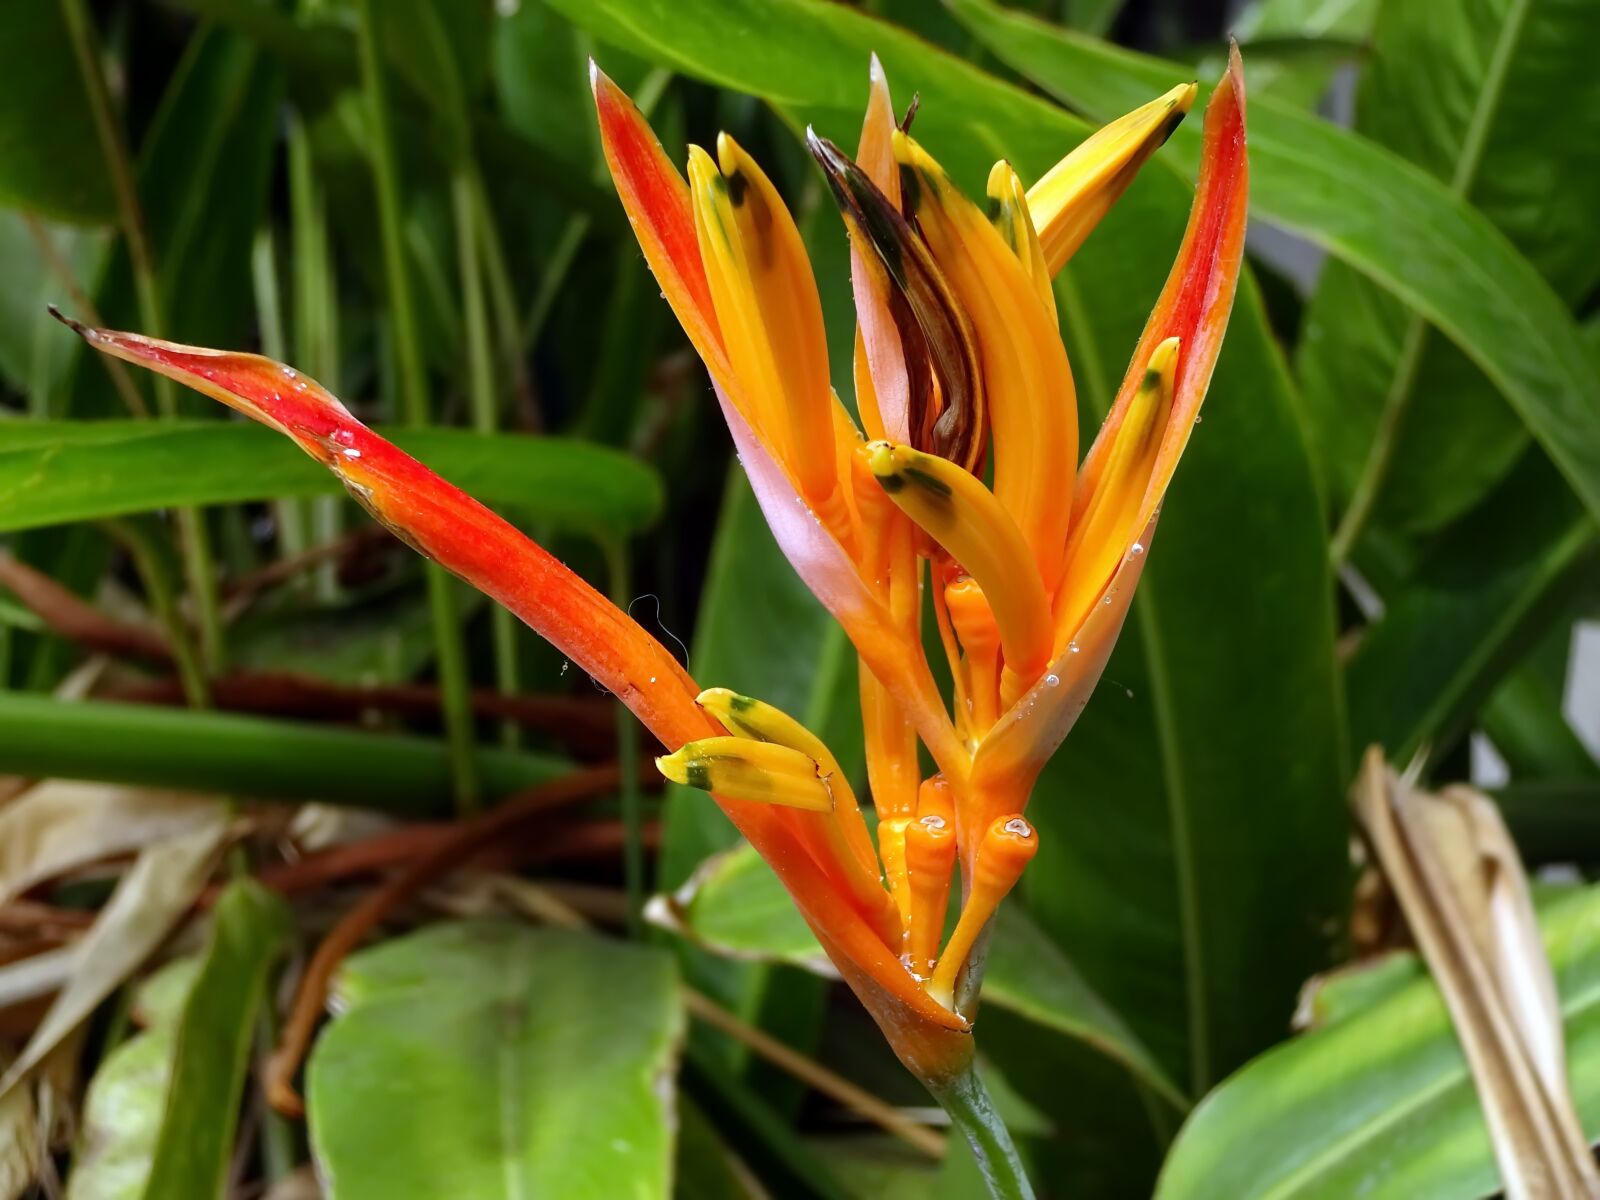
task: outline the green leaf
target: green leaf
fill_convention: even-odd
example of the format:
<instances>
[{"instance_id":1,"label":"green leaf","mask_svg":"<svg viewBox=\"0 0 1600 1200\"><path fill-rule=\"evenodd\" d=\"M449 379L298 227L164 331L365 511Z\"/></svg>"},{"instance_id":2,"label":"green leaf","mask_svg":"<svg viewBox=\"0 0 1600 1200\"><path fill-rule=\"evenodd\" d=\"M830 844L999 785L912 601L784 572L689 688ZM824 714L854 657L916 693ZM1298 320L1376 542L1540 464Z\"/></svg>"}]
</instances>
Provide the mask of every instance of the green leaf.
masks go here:
<instances>
[{"instance_id":1,"label":"green leaf","mask_svg":"<svg viewBox=\"0 0 1600 1200\"><path fill-rule=\"evenodd\" d=\"M1507 672L1546 632L1555 618L1572 607L1576 587L1600 562L1600 533L1541 455L1534 453L1470 515L1452 527L1426 552L1413 577L1388 599L1383 616L1369 627L1346 669L1346 687L1354 745L1382 744L1392 762L1405 763L1426 744L1434 761L1449 751Z\"/></svg>"},{"instance_id":2,"label":"green leaf","mask_svg":"<svg viewBox=\"0 0 1600 1200\"><path fill-rule=\"evenodd\" d=\"M161 1126L143 1195L150 1200L184 1196L206 1197L220 1194L225 1189L241 1095L248 1075L258 1009L268 990L270 969L281 951L290 924L281 901L252 880L239 880L229 884L215 907L209 943L177 1024L170 1087Z\"/></svg>"},{"instance_id":3,"label":"green leaf","mask_svg":"<svg viewBox=\"0 0 1600 1200\"><path fill-rule=\"evenodd\" d=\"M1389 5L1378 22L1357 100L1355 129L1425 170L1488 218L1535 267L1567 306L1584 298L1600 279L1600 225L1592 219L1600 200L1600 87L1587 48L1600 38L1600 8L1583 0L1446 0L1430 6ZM1308 314L1297 362L1305 382L1307 406L1337 502L1346 503L1358 487L1377 496L1376 514L1389 523L1414 528L1434 528L1474 504L1515 462L1527 436L1483 372L1380 286L1336 264L1323 273Z\"/></svg>"},{"instance_id":4,"label":"green leaf","mask_svg":"<svg viewBox=\"0 0 1600 1200\"><path fill-rule=\"evenodd\" d=\"M147 706L89 701L71 702L0 690L0 772L35 778L77 779L286 800L318 800L416 816L435 815L449 810L451 775L444 743L426 738L354 731L333 726ZM479 748L477 758L485 794L497 796L545 782L567 771L567 764L546 756Z\"/></svg>"},{"instance_id":5,"label":"green leaf","mask_svg":"<svg viewBox=\"0 0 1600 1200\"><path fill-rule=\"evenodd\" d=\"M1435 178L1374 143L1266 96L1250 103L1251 208L1255 214L1306 237L1370 279L1445 333L1498 388L1591 512L1600 515L1600 375L1563 300L1488 219ZM1189 77L1185 69L1000 10L986 0L946 0L993 53L1047 90L1102 119L1110 119ZM1186 121L1169 143L1191 167L1198 159L1200 124Z\"/></svg>"},{"instance_id":6,"label":"green leaf","mask_svg":"<svg viewBox=\"0 0 1600 1200\"><path fill-rule=\"evenodd\" d=\"M1158 1200L1226 1196L1233 1200L1361 1196L1368 1200L1415 1200L1419 1197L1472 1197L1494 1194L1501 1184L1475 1088L1439 992L1428 977L1421 975L1403 986L1374 987L1343 997L1330 1024L1271 1050L1217 1089L1196 1109L1174 1146L1157 1188ZM1600 1133L1600 889L1586 888L1549 905L1540 921L1558 986L1565 1020L1569 1073L1579 1113L1591 1138ZM1385 973L1401 973L1404 967L1388 964Z\"/></svg>"},{"instance_id":7,"label":"green leaf","mask_svg":"<svg viewBox=\"0 0 1600 1200\"><path fill-rule=\"evenodd\" d=\"M505 922L475 921L435 926L365 951L347 962L336 985L338 1015L321 1037L309 1063L307 1100L312 1142L329 1200L427 1200L446 1195L464 1200L545 1196L576 1200L667 1198L672 1157L673 1071L685 1020L671 959L659 951L571 932L532 929Z\"/></svg>"},{"instance_id":8,"label":"green leaf","mask_svg":"<svg viewBox=\"0 0 1600 1200\"><path fill-rule=\"evenodd\" d=\"M1231 33L1240 42L1243 55L1250 60L1249 87L1252 99L1267 95L1305 109L1313 108L1323 96L1335 73L1338 55L1300 53L1293 56L1268 57L1261 52L1296 39L1305 51L1324 39L1344 47L1366 41L1378 8L1377 0L1256 0L1246 5L1232 24ZM1218 56L1203 63L1199 73L1203 79L1220 73L1226 63Z\"/></svg>"},{"instance_id":9,"label":"green leaf","mask_svg":"<svg viewBox=\"0 0 1600 1200\"><path fill-rule=\"evenodd\" d=\"M67 1178L66 1200L139 1200L143 1197L171 1086L176 1038L175 1028L200 968L199 956L173 960L139 985L131 1009L144 1029L106 1055L89 1083L83 1107L81 1143Z\"/></svg>"},{"instance_id":10,"label":"green leaf","mask_svg":"<svg viewBox=\"0 0 1600 1200\"><path fill-rule=\"evenodd\" d=\"M63 220L81 223L109 222L116 215L115 202L62 5L50 3L13 6L6 14L4 38L0 38L0 75L7 83L0 101L0 204L19 206Z\"/></svg>"},{"instance_id":11,"label":"green leaf","mask_svg":"<svg viewBox=\"0 0 1600 1200\"><path fill-rule=\"evenodd\" d=\"M281 71L244 38L216 28L201 27L186 45L136 151L137 186L166 320L165 335L180 341L211 346L236 344L248 326L253 304L250 283L250 252L268 202L282 95ZM92 294L102 319L117 328L142 328L143 316L125 243L119 242ZM81 351L73 391L64 411L74 416L126 412L112 392L104 371ZM210 417L212 403L193 396L182 403Z\"/></svg>"},{"instance_id":12,"label":"green leaf","mask_svg":"<svg viewBox=\"0 0 1600 1200\"><path fill-rule=\"evenodd\" d=\"M0 429L0 532L183 505L225 504L284 497L338 494L339 482L280 435L259 426L231 421L15 422ZM484 435L461 430L384 430L400 446L482 501L561 528L611 536L631 535L654 521L661 507L661 486L653 470L627 455L583 442L508 434Z\"/></svg>"},{"instance_id":13,"label":"green leaf","mask_svg":"<svg viewBox=\"0 0 1600 1200\"><path fill-rule=\"evenodd\" d=\"M1137 607L1104 683L1028 813L1041 827L1041 857L1025 884L1034 916L1180 1085L1195 1092L1281 1035L1301 980L1325 964L1346 897L1345 817L1329 579L1321 505L1285 374L1252 286L1241 290L1205 417L1178 472ZM1039 176L1088 133L1085 124L1053 106L845 6L792 0L713 3L709 0L554 0L594 34L703 79L764 97L788 120L851 145L858 136L869 52L877 51L900 103L919 92L918 138L978 195L992 161L1006 156L1026 178ZM1193 190L1175 171L1157 167L1145 173L1073 261L1060 301L1088 429L1095 428L1179 245ZM1218 702L1219 681L1232 681L1226 704Z\"/></svg>"},{"instance_id":14,"label":"green leaf","mask_svg":"<svg viewBox=\"0 0 1600 1200\"><path fill-rule=\"evenodd\" d=\"M1186 1101L1114 1011L1094 991L1062 951L1015 903L1003 906L996 920L983 991L984 1004L1009 1010L1038 1025L1081 1041L1122 1065L1180 1109ZM659 897L651 906L652 919L717 952L739 958L788 964L832 977L835 971L771 869L746 845L708 859L689 884L670 897Z\"/></svg>"}]
</instances>

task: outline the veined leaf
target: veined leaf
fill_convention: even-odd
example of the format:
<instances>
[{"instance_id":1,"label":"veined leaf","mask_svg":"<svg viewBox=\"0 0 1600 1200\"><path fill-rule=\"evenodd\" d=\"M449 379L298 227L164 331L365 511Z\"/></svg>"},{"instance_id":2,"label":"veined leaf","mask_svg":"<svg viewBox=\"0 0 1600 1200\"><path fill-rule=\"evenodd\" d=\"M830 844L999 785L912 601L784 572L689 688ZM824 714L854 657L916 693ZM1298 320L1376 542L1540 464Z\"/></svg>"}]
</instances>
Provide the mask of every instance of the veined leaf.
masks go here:
<instances>
[{"instance_id":1,"label":"veined leaf","mask_svg":"<svg viewBox=\"0 0 1600 1200\"><path fill-rule=\"evenodd\" d=\"M1588 295L1600 274L1600 84L1588 49L1600 38L1600 7L1582 0L1447 0L1426 6L1386 5L1378 22L1356 106L1355 129L1427 171L1486 216L1533 265L1568 306ZM1380 286L1341 262L1324 271L1307 312L1297 362L1329 482L1339 503L1374 504L1374 514L1392 524L1432 529L1468 508L1511 469L1527 439L1521 423L1479 368Z\"/></svg>"},{"instance_id":2,"label":"veined leaf","mask_svg":"<svg viewBox=\"0 0 1600 1200\"><path fill-rule=\"evenodd\" d=\"M1393 763L1406 763L1426 742L1436 757L1448 752L1503 676L1549 628L1553 618L1573 602L1575 585L1600 561L1600 533L1541 454L1534 453L1470 515L1449 530L1429 549L1413 577L1388 599L1384 615L1370 627L1346 669L1346 688L1355 745L1382 744Z\"/></svg>"},{"instance_id":3,"label":"veined leaf","mask_svg":"<svg viewBox=\"0 0 1600 1200\"><path fill-rule=\"evenodd\" d=\"M1250 63L1248 85L1252 99L1266 95L1307 110L1314 107L1327 89L1338 63L1332 55L1260 61L1260 54L1253 54L1253 47L1287 39L1301 39L1311 47L1324 38L1358 44L1366 39L1379 6L1376 0L1254 0L1246 5L1232 24L1231 34L1240 41L1242 53ZM1220 55L1204 64L1202 78L1219 73L1225 64Z\"/></svg>"},{"instance_id":4,"label":"veined leaf","mask_svg":"<svg viewBox=\"0 0 1600 1200\"><path fill-rule=\"evenodd\" d=\"M249 423L210 421L99 421L91 422L16 422L0 427L0 532L183 505L223 504L284 497L338 494L338 481L276 432ZM394 442L482 501L568 529L618 536L636 532L657 518L662 488L653 470L627 455L583 442L508 434L483 435L458 429L394 430Z\"/></svg>"},{"instance_id":5,"label":"veined leaf","mask_svg":"<svg viewBox=\"0 0 1600 1200\"><path fill-rule=\"evenodd\" d=\"M672 961L660 951L565 931L535 930L504 922L474 921L435 926L362 952L347 962L336 985L339 1014L318 1041L309 1065L307 1101L312 1141L329 1200L427 1200L446 1195L464 1200L510 1200L538 1196L591 1200L665 1200L669 1193L674 1099L671 1078L685 1020Z\"/></svg>"},{"instance_id":6,"label":"veined leaf","mask_svg":"<svg viewBox=\"0 0 1600 1200\"><path fill-rule=\"evenodd\" d=\"M1372 142L1266 96L1250 104L1251 211L1310 238L1443 331L1498 388L1589 510L1600 517L1600 375L1567 307L1538 271L1485 216L1432 176ZM991 51L1049 92L1107 120L1188 77L1185 69L996 8L989 0L946 0ZM1169 144L1192 167L1199 149L1198 128L1184 125Z\"/></svg>"},{"instance_id":7,"label":"veined leaf","mask_svg":"<svg viewBox=\"0 0 1600 1200\"><path fill-rule=\"evenodd\" d=\"M1397 987L1399 967L1386 963L1384 985L1365 994L1346 991L1336 1019L1263 1055L1210 1095L1194 1112L1174 1146L1157 1187L1157 1200L1225 1196L1239 1200L1267 1200L1361 1195L1369 1200L1485 1196L1501 1187L1490 1141L1468 1067L1435 984L1425 975ZM1590 1138L1600 1135L1600 889L1585 888L1547 906L1540 921L1561 998L1573 1095Z\"/></svg>"},{"instance_id":8,"label":"veined leaf","mask_svg":"<svg viewBox=\"0 0 1600 1200\"><path fill-rule=\"evenodd\" d=\"M1025 884L1034 915L1182 1087L1197 1091L1281 1035L1301 980L1325 964L1346 896L1340 719L1335 698L1331 598L1321 508L1302 431L1254 287L1241 288L1205 417L1177 474L1141 591L1141 617L1130 622L1099 692L1028 812L1041 830L1041 855ZM789 121L850 145L859 131L869 53L876 51L901 102L919 92L918 139L976 195L994 159L1006 156L1026 179L1039 176L1088 133L1086 125L1059 109L845 6L801 0L555 0L556 5L596 36L705 80L764 97ZM1061 304L1089 428L1099 420L1178 246L1193 190L1175 171L1148 169L1074 258ZM1248 680L1233 705L1216 703L1219 679ZM1128 109L1165 89L1141 90Z\"/></svg>"}]
</instances>

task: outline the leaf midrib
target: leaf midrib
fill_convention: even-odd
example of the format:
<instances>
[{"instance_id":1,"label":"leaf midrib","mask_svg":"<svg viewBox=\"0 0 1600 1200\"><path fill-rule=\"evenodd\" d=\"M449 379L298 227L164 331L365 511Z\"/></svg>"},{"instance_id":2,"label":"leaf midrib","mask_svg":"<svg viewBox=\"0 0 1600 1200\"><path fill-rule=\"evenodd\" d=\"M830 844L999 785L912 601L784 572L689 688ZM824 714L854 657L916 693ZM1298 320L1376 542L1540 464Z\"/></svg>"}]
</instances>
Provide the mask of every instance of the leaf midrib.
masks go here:
<instances>
[{"instance_id":1,"label":"leaf midrib","mask_svg":"<svg viewBox=\"0 0 1600 1200\"><path fill-rule=\"evenodd\" d=\"M1408 319L1401 356L1392 372L1378 428L1353 495L1369 492L1374 506L1382 492L1414 394L1417 374L1428 339L1427 323L1413 309ZM1532 0L1513 0L1498 37L1448 186L1453 196L1464 201L1477 179L1493 117L1503 97L1515 46L1521 39ZM1343 523L1336 544L1350 550L1357 528L1346 538Z\"/></svg>"},{"instance_id":2,"label":"leaf midrib","mask_svg":"<svg viewBox=\"0 0 1600 1200\"><path fill-rule=\"evenodd\" d=\"M1162 657L1163 646L1155 608L1154 589L1148 585L1135 591L1133 605L1145 651L1146 676L1150 687L1166 795L1178 904L1178 920L1183 957L1186 1025L1190 1067L1187 1091L1196 1097L1208 1089L1212 1065L1209 1042L1209 1008L1205 986L1205 958L1200 924L1193 840L1187 814L1189 802L1183 776L1172 709L1170 686ZM1078 373L1102 418L1110 411L1113 393L1099 349L1090 343L1080 348L1081 368ZM1069 324L1081 330L1088 328L1082 298L1071 275L1070 264L1057 275L1057 287Z\"/></svg>"}]
</instances>

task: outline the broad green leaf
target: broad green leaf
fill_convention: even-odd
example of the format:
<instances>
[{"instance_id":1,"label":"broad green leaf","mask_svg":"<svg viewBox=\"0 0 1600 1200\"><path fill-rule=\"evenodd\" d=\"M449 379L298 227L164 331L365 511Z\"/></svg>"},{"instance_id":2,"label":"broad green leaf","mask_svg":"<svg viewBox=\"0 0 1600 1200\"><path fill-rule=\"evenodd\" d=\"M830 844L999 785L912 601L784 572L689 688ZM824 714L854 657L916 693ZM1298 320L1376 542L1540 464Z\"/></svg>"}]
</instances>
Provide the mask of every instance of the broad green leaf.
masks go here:
<instances>
[{"instance_id":1,"label":"broad green leaf","mask_svg":"<svg viewBox=\"0 0 1600 1200\"><path fill-rule=\"evenodd\" d=\"M1038 1025L1082 1041L1122 1065L1181 1109L1183 1098L1116 1013L1093 990L1065 954L1015 903L1003 906L997 918L983 991L984 1004L1011 1011ZM754 961L782 962L828 976L835 974L823 952L771 869L746 845L706 860L691 882L671 897L658 897L651 909L654 920L717 952Z\"/></svg>"},{"instance_id":2,"label":"broad green leaf","mask_svg":"<svg viewBox=\"0 0 1600 1200\"><path fill-rule=\"evenodd\" d=\"M1267 95L1308 110L1316 106L1333 78L1338 56L1330 54L1272 58L1261 53L1292 38L1311 46L1325 39L1353 46L1367 39L1378 7L1378 0L1251 0L1232 23L1231 32L1252 64L1249 73L1249 88L1252 98ZM1201 78L1220 73L1225 64L1219 56L1202 64Z\"/></svg>"},{"instance_id":3,"label":"broad green leaf","mask_svg":"<svg viewBox=\"0 0 1600 1200\"><path fill-rule=\"evenodd\" d=\"M234 1149L234 1131L256 1031L256 1014L268 991L271 967L281 951L288 929L287 912L278 898L251 880L229 883L214 911L209 942L173 1033L175 1041L168 1093L143 1195L148 1200L183 1196L208 1197L223 1193Z\"/></svg>"},{"instance_id":4,"label":"broad green leaf","mask_svg":"<svg viewBox=\"0 0 1600 1200\"><path fill-rule=\"evenodd\" d=\"M66 1200L142 1200L172 1081L177 1023L200 968L200 958L188 956L167 964L139 985L131 1009L142 1030L108 1054L90 1079L84 1102L79 1150L74 1156L66 1187Z\"/></svg>"},{"instance_id":5,"label":"broad green leaf","mask_svg":"<svg viewBox=\"0 0 1600 1200\"><path fill-rule=\"evenodd\" d=\"M9 7L0 44L0 75L7 83L0 101L0 203L79 223L110 222L115 216L115 202L62 4L36 3Z\"/></svg>"},{"instance_id":6,"label":"broad green leaf","mask_svg":"<svg viewBox=\"0 0 1600 1200\"><path fill-rule=\"evenodd\" d=\"M1600 37L1600 7L1583 0L1444 0L1433 5L1388 5L1379 19L1357 100L1355 129L1430 173L1492 221L1569 306L1585 297L1600 279L1600 90L1588 48ZM1344 505L1358 487L1377 487L1377 514L1392 524L1431 529L1469 507L1513 466L1527 436L1483 372L1384 289L1339 263L1324 272L1307 316L1298 365L1334 499Z\"/></svg>"},{"instance_id":7,"label":"broad green leaf","mask_svg":"<svg viewBox=\"0 0 1600 1200\"><path fill-rule=\"evenodd\" d=\"M1346 895L1339 708L1335 705L1331 595L1320 503L1284 372L1253 287L1242 287L1205 416L1180 468L1122 652L1029 812L1041 828L1041 855L1027 885L1033 915L1163 1066L1196 1091L1282 1034L1301 980L1325 964ZM900 103L919 93L918 136L971 190L980 190L992 161L1004 155L1026 179L1039 176L1086 135L1087 126L1056 107L841 5L795 1L714 3L709 0L556 0L557 5L597 36L708 81L764 97L787 119L852 146L858 135L868 53L877 51ZM1060 301L1089 430L1098 422L1178 247L1193 189L1174 170L1153 165L1075 258Z\"/></svg>"},{"instance_id":8,"label":"broad green leaf","mask_svg":"<svg viewBox=\"0 0 1600 1200\"><path fill-rule=\"evenodd\" d=\"M428 738L354 731L334 726L139 705L88 701L60 701L26 693L0 691L0 773L29 777L76 779L286 800L318 800L411 815L436 815L449 809L451 775L444 743ZM568 770L567 764L547 756L479 748L477 758L485 794L496 797L552 779Z\"/></svg>"},{"instance_id":9,"label":"broad green leaf","mask_svg":"<svg viewBox=\"0 0 1600 1200\"><path fill-rule=\"evenodd\" d=\"M1442 331L1498 388L1591 512L1600 517L1600 375L1563 300L1488 218L1421 168L1360 137L1266 96L1250 102L1251 211L1304 236L1371 280ZM991 51L1049 92L1108 120L1188 77L1183 68L1003 11L986 0L946 0ZM1191 166L1199 151L1199 122L1185 122L1169 143Z\"/></svg>"},{"instance_id":10,"label":"broad green leaf","mask_svg":"<svg viewBox=\"0 0 1600 1200\"><path fill-rule=\"evenodd\" d=\"M674 1099L671 1080L685 1018L671 958L656 950L566 931L535 930L505 922L473 921L435 926L372 948L347 961L336 984L337 1017L321 1036L309 1062L307 1100L312 1142L329 1200L427 1200L446 1195L462 1200L512 1200L548 1196L566 1200L665 1199L669 1193Z\"/></svg>"},{"instance_id":11,"label":"broad green leaf","mask_svg":"<svg viewBox=\"0 0 1600 1200\"><path fill-rule=\"evenodd\" d=\"M1414 576L1387 599L1384 615L1367 630L1346 669L1346 688L1354 745L1382 744L1392 761L1404 764L1426 744L1435 758L1449 751L1502 678L1545 633L1556 616L1571 608L1576 585L1600 563L1600 533L1543 457L1535 452L1469 516L1451 528L1427 551Z\"/></svg>"},{"instance_id":12,"label":"broad green leaf","mask_svg":"<svg viewBox=\"0 0 1600 1200\"><path fill-rule=\"evenodd\" d=\"M338 494L338 481L274 431L238 421L14 422L0 427L0 532L183 505L224 504L283 497ZM651 469L624 454L582 442L508 434L486 435L451 429L405 430L385 431L398 445L480 500L561 528L618 536L636 532L657 518L661 501L660 483Z\"/></svg>"},{"instance_id":13,"label":"broad green leaf","mask_svg":"<svg viewBox=\"0 0 1600 1200\"><path fill-rule=\"evenodd\" d=\"M1490 1196L1501 1187L1492 1149L1471 1076L1439 993L1429 977L1420 976L1401 987L1372 988L1363 998L1347 997L1330 1024L1267 1052L1217 1089L1196 1109L1171 1151L1156 1193L1158 1200L1220 1197L1249 1200L1362 1196L1367 1200ZM1548 906L1540 918L1565 1017L1569 1076L1580 1115L1591 1138L1600 1134L1600 889L1586 888Z\"/></svg>"}]
</instances>

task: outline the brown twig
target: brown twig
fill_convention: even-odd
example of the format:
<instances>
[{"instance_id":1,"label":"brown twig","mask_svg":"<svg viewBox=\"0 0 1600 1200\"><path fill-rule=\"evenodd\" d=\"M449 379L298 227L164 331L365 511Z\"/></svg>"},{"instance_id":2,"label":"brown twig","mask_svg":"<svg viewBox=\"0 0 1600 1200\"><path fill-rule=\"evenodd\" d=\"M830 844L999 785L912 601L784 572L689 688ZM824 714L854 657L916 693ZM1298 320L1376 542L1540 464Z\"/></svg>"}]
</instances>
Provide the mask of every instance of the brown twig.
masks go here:
<instances>
[{"instance_id":1,"label":"brown twig","mask_svg":"<svg viewBox=\"0 0 1600 1200\"><path fill-rule=\"evenodd\" d=\"M330 560L335 560L358 554L376 546L389 544L393 536L381 526L365 525L333 539L308 548L300 553L284 557L238 577L228 586L227 593L231 614L261 591L287 581L297 575Z\"/></svg>"},{"instance_id":2,"label":"brown twig","mask_svg":"<svg viewBox=\"0 0 1600 1200\"><path fill-rule=\"evenodd\" d=\"M910 1119L898 1109L756 1027L745 1022L693 988L685 988L688 1011L696 1018L738 1041L797 1079L867 1119L935 1160L942 1159L945 1153L945 1140L940 1134Z\"/></svg>"},{"instance_id":3,"label":"brown twig","mask_svg":"<svg viewBox=\"0 0 1600 1200\"><path fill-rule=\"evenodd\" d=\"M518 826L577 799L594 796L616 786L621 776L615 764L581 770L527 791L520 797L452 828L450 837L371 893L345 915L319 945L304 974L288 1021L264 1070L264 1087L271 1106L286 1115L301 1116L305 1106L292 1085L321 1013L333 975L340 962L400 903L429 883L466 862Z\"/></svg>"},{"instance_id":4,"label":"brown twig","mask_svg":"<svg viewBox=\"0 0 1600 1200\"><path fill-rule=\"evenodd\" d=\"M170 662L171 655L165 639L155 631L117 621L48 576L8 554L0 553L0 584L11 590L20 602L37 615L54 633L94 650Z\"/></svg>"}]
</instances>

